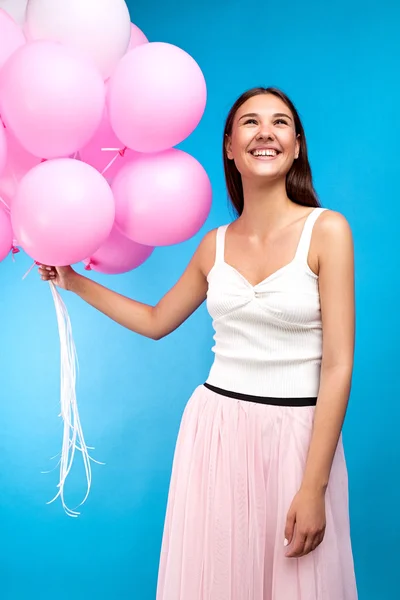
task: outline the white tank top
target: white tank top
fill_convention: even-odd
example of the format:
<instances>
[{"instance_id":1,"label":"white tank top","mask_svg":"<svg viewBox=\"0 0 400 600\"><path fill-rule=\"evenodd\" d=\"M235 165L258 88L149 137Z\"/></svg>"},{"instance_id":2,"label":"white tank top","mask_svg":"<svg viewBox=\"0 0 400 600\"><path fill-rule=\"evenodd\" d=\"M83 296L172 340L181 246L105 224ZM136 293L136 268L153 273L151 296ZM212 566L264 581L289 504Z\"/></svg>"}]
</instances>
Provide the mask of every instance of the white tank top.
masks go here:
<instances>
[{"instance_id":1,"label":"white tank top","mask_svg":"<svg viewBox=\"0 0 400 600\"><path fill-rule=\"evenodd\" d=\"M292 261L253 287L235 268L224 262L225 235L228 224L218 228L216 238L216 254L215 263L208 275L207 308L213 320L215 346L212 348L216 356L206 383L226 390L253 395L285 398L294 397L314 397L318 395L322 354L322 330L318 278L308 266L308 255L314 222L325 208L315 208L306 219L295 256Z\"/></svg>"}]
</instances>

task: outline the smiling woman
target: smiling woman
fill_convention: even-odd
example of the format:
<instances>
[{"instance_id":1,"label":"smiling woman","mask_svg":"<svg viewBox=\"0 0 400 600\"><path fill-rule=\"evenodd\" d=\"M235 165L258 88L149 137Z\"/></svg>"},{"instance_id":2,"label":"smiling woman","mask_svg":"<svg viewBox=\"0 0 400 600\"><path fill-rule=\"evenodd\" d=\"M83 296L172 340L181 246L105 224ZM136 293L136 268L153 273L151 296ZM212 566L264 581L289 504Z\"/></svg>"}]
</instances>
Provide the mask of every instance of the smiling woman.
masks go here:
<instances>
[{"instance_id":1,"label":"smiling woman","mask_svg":"<svg viewBox=\"0 0 400 600\"><path fill-rule=\"evenodd\" d=\"M294 105L280 90L257 88L240 97L228 115L223 140L224 163L228 193L239 216L234 222L207 233L178 283L154 307L123 297L74 272L70 267L41 269L42 277L72 291L117 322L137 333L158 340L179 327L205 300L215 328L214 362L206 382L196 388L185 408L175 450L160 561L157 600L357 600L349 524L347 476L341 433L350 391L354 346L354 272L352 234L344 216L320 206L313 185L303 128Z\"/></svg>"},{"instance_id":2,"label":"smiling woman","mask_svg":"<svg viewBox=\"0 0 400 600\"><path fill-rule=\"evenodd\" d=\"M223 156L228 193L240 218L207 235L200 249L199 267L207 276L207 305L215 330L214 361L207 382L196 390L185 410L175 453L161 557L157 600L222 600L356 600L357 596L349 529L347 473L340 433L348 400L352 368L354 327L352 239L348 224L340 214L321 208L313 187L304 130L294 105L279 89L256 88L243 94L232 107L226 122L223 141Z\"/></svg>"}]
</instances>

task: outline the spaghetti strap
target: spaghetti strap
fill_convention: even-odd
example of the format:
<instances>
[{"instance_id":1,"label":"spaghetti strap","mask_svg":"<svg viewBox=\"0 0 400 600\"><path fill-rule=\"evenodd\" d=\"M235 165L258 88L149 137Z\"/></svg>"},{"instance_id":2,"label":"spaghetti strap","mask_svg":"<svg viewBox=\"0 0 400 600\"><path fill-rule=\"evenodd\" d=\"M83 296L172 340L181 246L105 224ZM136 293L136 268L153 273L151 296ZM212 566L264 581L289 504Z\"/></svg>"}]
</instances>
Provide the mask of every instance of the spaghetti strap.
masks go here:
<instances>
[{"instance_id":1,"label":"spaghetti strap","mask_svg":"<svg viewBox=\"0 0 400 600\"><path fill-rule=\"evenodd\" d=\"M296 253L295 259L303 262L307 262L313 228L316 221L321 213L328 209L320 207L317 207L309 214L305 222Z\"/></svg>"},{"instance_id":2,"label":"spaghetti strap","mask_svg":"<svg viewBox=\"0 0 400 600\"><path fill-rule=\"evenodd\" d=\"M224 225L217 228L216 239L216 246L215 263L223 263L224 261L225 240L225 236L228 225Z\"/></svg>"}]
</instances>

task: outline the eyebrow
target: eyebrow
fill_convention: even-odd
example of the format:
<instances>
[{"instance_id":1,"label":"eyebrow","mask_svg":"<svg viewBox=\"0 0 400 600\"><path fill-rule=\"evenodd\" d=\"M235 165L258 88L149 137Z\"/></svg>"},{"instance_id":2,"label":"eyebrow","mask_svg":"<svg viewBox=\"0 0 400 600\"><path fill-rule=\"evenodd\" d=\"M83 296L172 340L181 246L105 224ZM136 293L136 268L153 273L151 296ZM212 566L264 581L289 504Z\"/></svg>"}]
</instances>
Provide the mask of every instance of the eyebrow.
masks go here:
<instances>
[{"instance_id":1,"label":"eyebrow","mask_svg":"<svg viewBox=\"0 0 400 600\"><path fill-rule=\"evenodd\" d=\"M292 120L292 118L288 115L285 113L275 113L271 116L274 118L279 117L285 117L289 119L290 120ZM239 121L244 118L247 117L257 117L258 119L259 115L256 113L246 113L239 118Z\"/></svg>"}]
</instances>

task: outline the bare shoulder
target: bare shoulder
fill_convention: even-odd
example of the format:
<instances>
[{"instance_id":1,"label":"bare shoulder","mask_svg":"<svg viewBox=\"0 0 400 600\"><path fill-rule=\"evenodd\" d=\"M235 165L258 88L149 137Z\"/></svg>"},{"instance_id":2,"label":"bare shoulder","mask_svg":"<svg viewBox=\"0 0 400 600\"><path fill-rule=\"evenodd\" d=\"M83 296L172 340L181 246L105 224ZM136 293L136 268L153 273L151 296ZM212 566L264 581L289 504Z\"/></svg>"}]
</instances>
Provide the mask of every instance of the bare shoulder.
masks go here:
<instances>
[{"instance_id":1,"label":"bare shoulder","mask_svg":"<svg viewBox=\"0 0 400 600\"><path fill-rule=\"evenodd\" d=\"M214 265L216 252L216 240L218 228L215 228L206 233L200 243L198 249L199 266L205 277L206 277Z\"/></svg>"},{"instance_id":2,"label":"bare shoulder","mask_svg":"<svg viewBox=\"0 0 400 600\"><path fill-rule=\"evenodd\" d=\"M205 276L207 276L213 266L215 261L216 251L216 241L218 228L215 228L206 233L202 239L199 245L196 253L199 262L199 266Z\"/></svg>"},{"instance_id":3,"label":"bare shoulder","mask_svg":"<svg viewBox=\"0 0 400 600\"><path fill-rule=\"evenodd\" d=\"M353 238L350 224L344 215L337 211L328 209L322 212L315 224L315 232L316 244L318 251L320 265L329 259L338 261L342 258L352 259L353 253Z\"/></svg>"},{"instance_id":4,"label":"bare shoulder","mask_svg":"<svg viewBox=\"0 0 400 600\"><path fill-rule=\"evenodd\" d=\"M340 212L328 209L322 212L315 223L315 231L318 236L327 240L326 238L339 241L342 239L352 235L350 226L346 218Z\"/></svg>"},{"instance_id":5,"label":"bare shoulder","mask_svg":"<svg viewBox=\"0 0 400 600\"><path fill-rule=\"evenodd\" d=\"M338 250L340 246L347 246L352 244L352 233L350 225L346 218L340 212L328 209L321 213L315 223L315 227L314 228L316 245L320 251L319 253L333 249Z\"/></svg>"}]
</instances>

